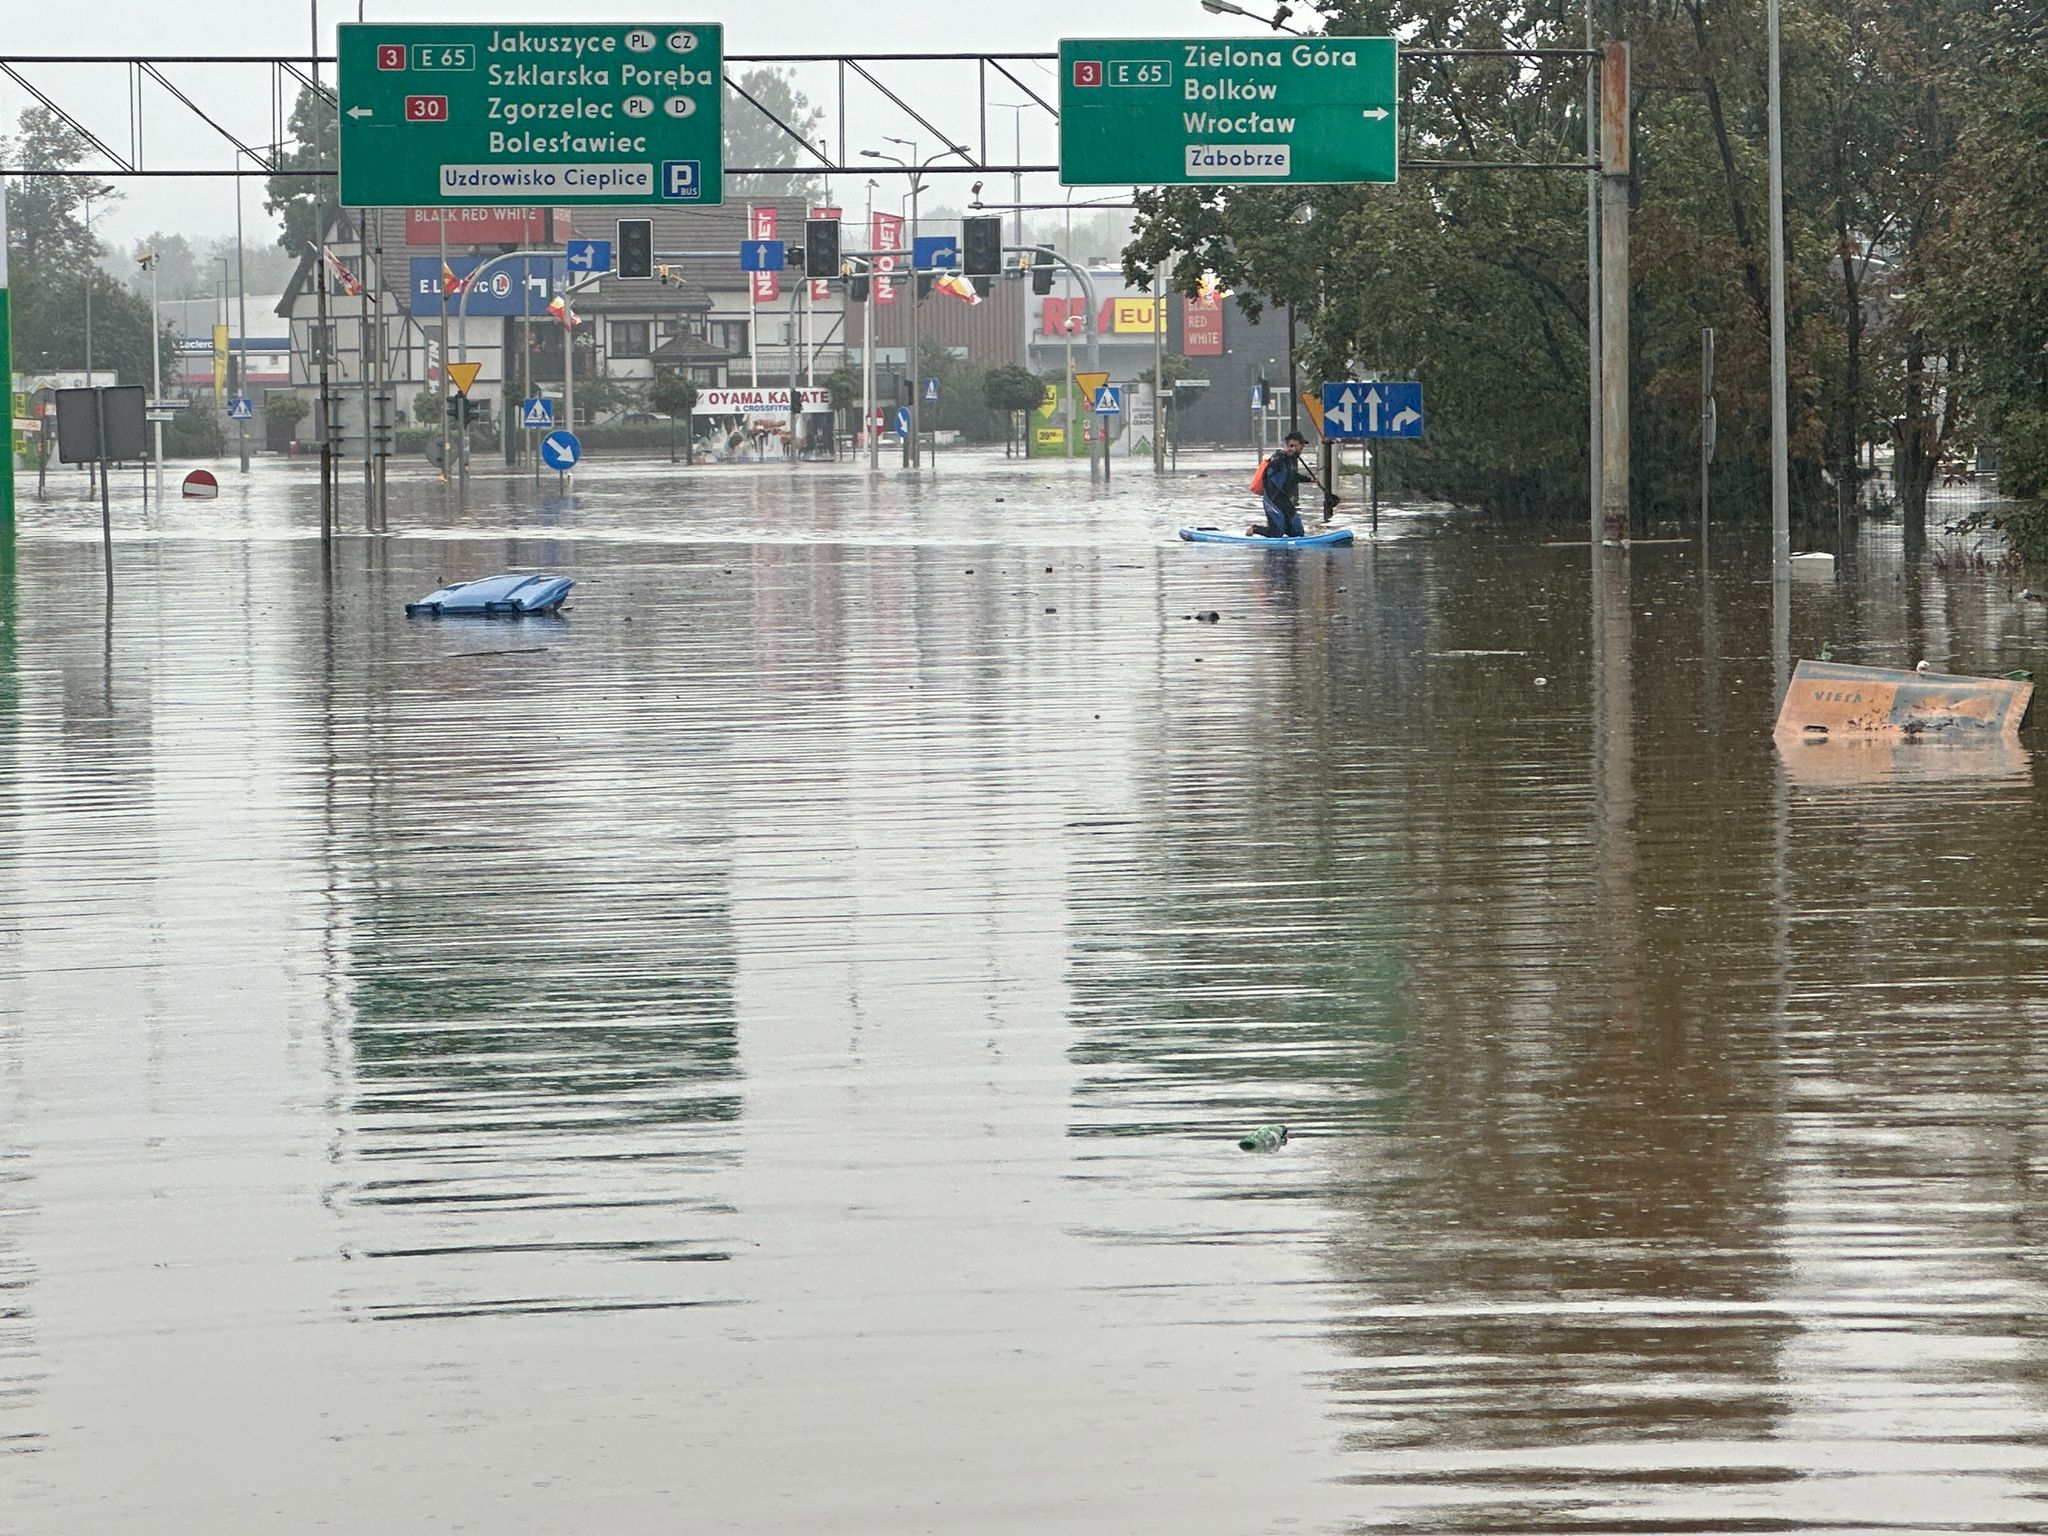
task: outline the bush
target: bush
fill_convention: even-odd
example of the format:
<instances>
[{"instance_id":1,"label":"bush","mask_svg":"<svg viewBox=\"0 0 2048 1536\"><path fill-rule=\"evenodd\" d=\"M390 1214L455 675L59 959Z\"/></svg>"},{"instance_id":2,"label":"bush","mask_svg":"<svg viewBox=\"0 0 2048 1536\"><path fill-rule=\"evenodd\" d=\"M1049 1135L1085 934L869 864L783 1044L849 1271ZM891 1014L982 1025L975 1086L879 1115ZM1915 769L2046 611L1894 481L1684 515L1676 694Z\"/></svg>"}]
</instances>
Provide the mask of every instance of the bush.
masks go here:
<instances>
[{"instance_id":1,"label":"bush","mask_svg":"<svg viewBox=\"0 0 2048 1536\"><path fill-rule=\"evenodd\" d=\"M2024 499L2041 497L2048 493L2048 411L2018 410L2008 414L2002 425L1999 447L1999 487L2007 495Z\"/></svg>"},{"instance_id":2,"label":"bush","mask_svg":"<svg viewBox=\"0 0 2048 1536\"><path fill-rule=\"evenodd\" d=\"M310 412L310 403L294 392L269 395L264 404L265 427L282 428L275 434L281 438L294 435L298 425Z\"/></svg>"},{"instance_id":3,"label":"bush","mask_svg":"<svg viewBox=\"0 0 2048 1536\"><path fill-rule=\"evenodd\" d=\"M164 438L166 458L220 458L226 451L225 434L210 397L199 397L165 424Z\"/></svg>"}]
</instances>

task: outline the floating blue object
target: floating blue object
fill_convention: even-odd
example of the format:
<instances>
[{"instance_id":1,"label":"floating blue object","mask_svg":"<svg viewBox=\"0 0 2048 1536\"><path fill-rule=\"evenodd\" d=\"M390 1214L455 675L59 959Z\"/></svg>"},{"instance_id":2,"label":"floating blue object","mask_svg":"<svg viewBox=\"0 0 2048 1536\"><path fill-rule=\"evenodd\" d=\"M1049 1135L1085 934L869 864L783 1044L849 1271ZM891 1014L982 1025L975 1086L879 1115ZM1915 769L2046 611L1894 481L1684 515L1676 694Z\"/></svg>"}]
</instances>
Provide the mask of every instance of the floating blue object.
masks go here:
<instances>
[{"instance_id":1,"label":"floating blue object","mask_svg":"<svg viewBox=\"0 0 2048 1536\"><path fill-rule=\"evenodd\" d=\"M1272 548L1310 548L1349 545L1355 540L1353 530L1344 527L1296 537L1276 537L1230 533L1212 528L1184 527L1179 530L1179 538L1188 541L1262 546Z\"/></svg>"},{"instance_id":2,"label":"floating blue object","mask_svg":"<svg viewBox=\"0 0 2048 1536\"><path fill-rule=\"evenodd\" d=\"M447 616L466 615L511 616L553 613L560 607L574 583L572 579L534 574L524 575L513 573L453 584L433 592L416 602L406 604L407 616Z\"/></svg>"}]
</instances>

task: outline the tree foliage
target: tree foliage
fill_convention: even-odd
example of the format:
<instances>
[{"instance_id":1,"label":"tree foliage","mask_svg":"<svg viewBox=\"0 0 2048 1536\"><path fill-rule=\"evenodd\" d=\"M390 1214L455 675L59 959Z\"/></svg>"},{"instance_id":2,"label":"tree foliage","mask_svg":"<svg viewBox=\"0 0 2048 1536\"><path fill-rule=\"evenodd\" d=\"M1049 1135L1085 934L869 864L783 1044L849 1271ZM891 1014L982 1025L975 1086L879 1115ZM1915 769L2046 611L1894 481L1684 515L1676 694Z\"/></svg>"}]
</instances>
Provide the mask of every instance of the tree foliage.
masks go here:
<instances>
[{"instance_id":1,"label":"tree foliage","mask_svg":"<svg viewBox=\"0 0 2048 1536\"><path fill-rule=\"evenodd\" d=\"M1894 448L1901 500L1917 511L1939 459L1972 433L1973 374L1993 366L1992 330L2015 309L2042 316L2043 171L2042 24L1991 0L1784 0L1783 25L1790 425L1795 495L1808 509L1855 494L1866 444ZM1248 314L1292 304L1301 330L1304 373L1331 378L1377 372L1425 381L1431 434L1401 456L1419 490L1480 505L1562 515L1583 508L1587 487L1586 177L1555 173L1408 169L1395 187L1183 188L1143 192L1125 275L1138 284L1163 260L1178 291L1219 279ZM1765 42L1762 0L1672 0L1624 12L1632 52L1630 346L1634 504L1650 513L1688 508L1696 498L1701 330L1717 332L1718 504L1757 512L1766 504L1769 428ZM1428 57L1404 65L1401 151L1406 161L1577 161L1586 155L1585 78L1576 60ZM1319 14L1331 36L1396 34L1412 48L1581 48L1583 10L1492 0L1327 0ZM2009 263L1987 262L1965 230L1981 221L2004 231ZM2041 336L2014 335L2013 370L2039 364Z\"/></svg>"},{"instance_id":2,"label":"tree foliage","mask_svg":"<svg viewBox=\"0 0 2048 1536\"><path fill-rule=\"evenodd\" d=\"M791 71L763 65L740 74L737 92L728 87L724 109L725 162L738 167L798 167L795 174L746 174L726 178L725 193L728 200L743 200L749 197L799 197L815 202L824 185L816 174L802 172L801 167L822 163L804 147L813 142L824 115L795 85Z\"/></svg>"},{"instance_id":3,"label":"tree foliage","mask_svg":"<svg viewBox=\"0 0 2048 1536\"><path fill-rule=\"evenodd\" d=\"M151 332L154 318L148 301L128 291L98 264L104 245L85 220L88 199L101 211L119 198L118 192L98 194L103 179L95 175L42 175L23 178L8 185L8 255L12 293L12 346L16 370L24 372L82 371L87 365L86 300L90 290L92 366L95 372L115 371L123 384L151 381ZM91 159L92 151L83 137L47 109L35 106L21 114L18 139L0 149L0 155L29 170L62 169Z\"/></svg>"},{"instance_id":4,"label":"tree foliage","mask_svg":"<svg viewBox=\"0 0 2048 1536\"><path fill-rule=\"evenodd\" d=\"M998 365L988 368L982 379L983 396L989 407L1004 417L1006 447L1015 442L1026 413L1038 408L1044 399L1047 384L1027 369L1017 365Z\"/></svg>"},{"instance_id":5,"label":"tree foliage","mask_svg":"<svg viewBox=\"0 0 2048 1536\"><path fill-rule=\"evenodd\" d=\"M315 169L333 170L338 163L337 105L307 88L302 88L286 124L290 138L281 158L282 172L267 179L265 208L279 219L282 227L276 244L296 259L317 241L322 221L321 210L336 196L332 178L291 173Z\"/></svg>"},{"instance_id":6,"label":"tree foliage","mask_svg":"<svg viewBox=\"0 0 2048 1536\"><path fill-rule=\"evenodd\" d=\"M648 390L647 397L649 408L655 412L673 417L689 419L699 396L699 386L684 374L671 369L661 369L656 372Z\"/></svg>"}]
</instances>

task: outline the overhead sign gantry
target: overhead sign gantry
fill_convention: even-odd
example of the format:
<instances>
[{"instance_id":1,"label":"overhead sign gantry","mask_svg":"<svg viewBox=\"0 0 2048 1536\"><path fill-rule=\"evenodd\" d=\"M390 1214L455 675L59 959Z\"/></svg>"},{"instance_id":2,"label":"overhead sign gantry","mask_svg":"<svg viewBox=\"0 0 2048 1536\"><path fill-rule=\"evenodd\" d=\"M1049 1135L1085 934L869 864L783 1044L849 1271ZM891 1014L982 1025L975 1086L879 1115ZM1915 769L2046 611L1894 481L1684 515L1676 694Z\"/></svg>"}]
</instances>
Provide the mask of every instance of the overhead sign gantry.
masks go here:
<instances>
[{"instance_id":1,"label":"overhead sign gantry","mask_svg":"<svg viewBox=\"0 0 2048 1536\"><path fill-rule=\"evenodd\" d=\"M722 202L723 27L716 25L434 25L367 23L338 27L340 199L349 206L429 206L470 202L502 205L574 203L707 205Z\"/></svg>"},{"instance_id":2,"label":"overhead sign gantry","mask_svg":"<svg viewBox=\"0 0 2048 1536\"><path fill-rule=\"evenodd\" d=\"M1392 183L1397 179L1397 48L1392 38L1210 39L1064 39L1059 51L1060 181L1069 186L1140 186L1210 184Z\"/></svg>"}]
</instances>

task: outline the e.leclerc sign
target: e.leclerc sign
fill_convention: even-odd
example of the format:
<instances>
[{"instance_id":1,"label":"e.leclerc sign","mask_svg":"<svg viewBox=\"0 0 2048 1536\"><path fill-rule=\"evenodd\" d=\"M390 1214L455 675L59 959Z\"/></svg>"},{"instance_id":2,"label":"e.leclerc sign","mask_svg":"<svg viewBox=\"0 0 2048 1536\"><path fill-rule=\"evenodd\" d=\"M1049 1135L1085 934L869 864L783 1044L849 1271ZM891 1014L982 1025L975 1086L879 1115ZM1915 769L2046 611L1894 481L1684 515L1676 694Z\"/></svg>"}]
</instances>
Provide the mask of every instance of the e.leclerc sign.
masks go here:
<instances>
[{"instance_id":1,"label":"e.leclerc sign","mask_svg":"<svg viewBox=\"0 0 2048 1536\"><path fill-rule=\"evenodd\" d=\"M704 205L722 202L722 28L718 25L424 25L377 23L339 26L339 194L350 206L430 206L450 204L677 203Z\"/></svg>"},{"instance_id":2,"label":"e.leclerc sign","mask_svg":"<svg viewBox=\"0 0 2048 1536\"><path fill-rule=\"evenodd\" d=\"M1397 50L1392 38L1331 37L1299 39L1065 39L1060 44L1060 182L1072 186L1394 182L1397 175Z\"/></svg>"}]
</instances>

